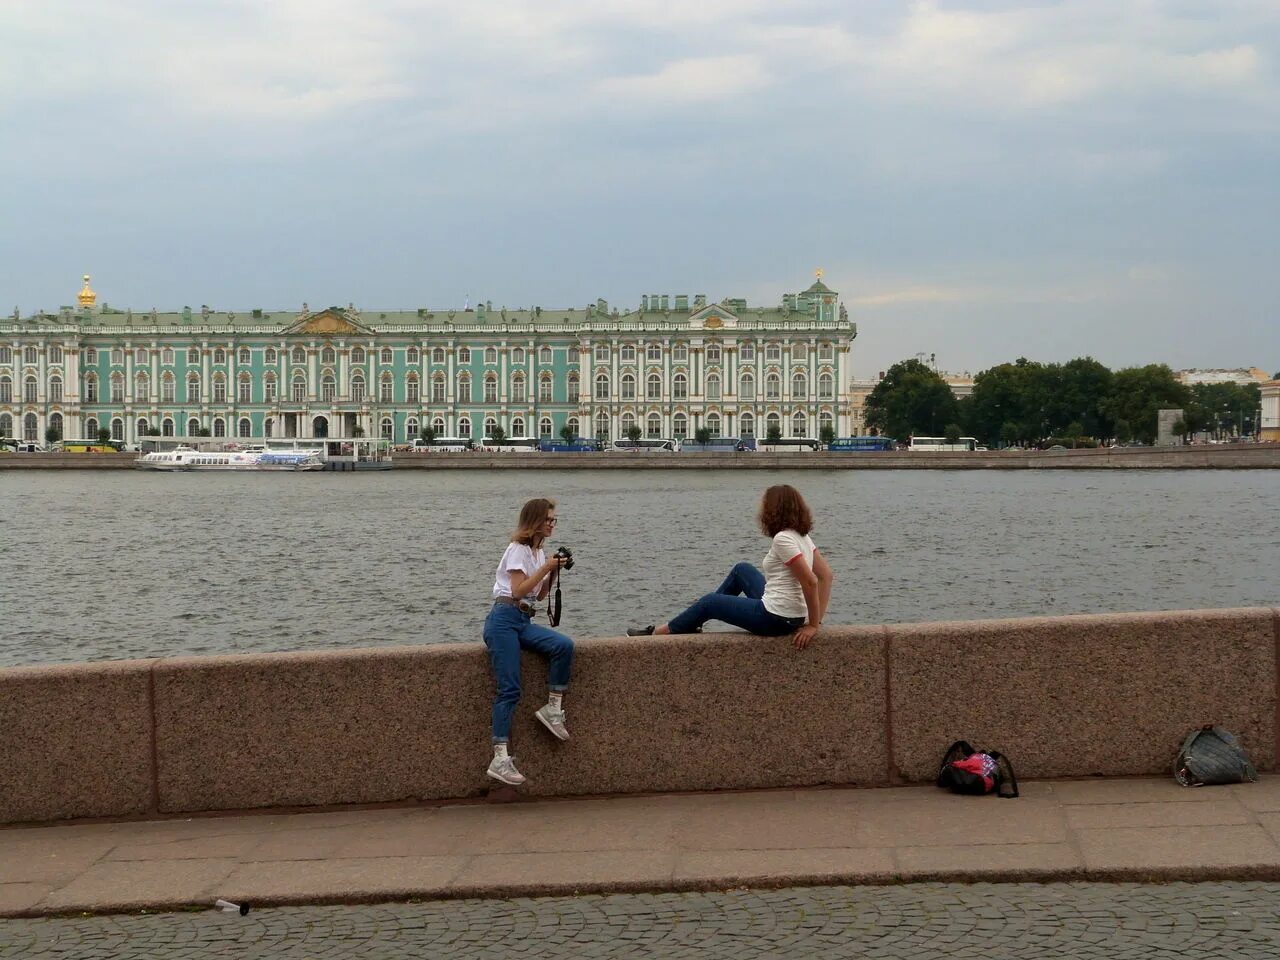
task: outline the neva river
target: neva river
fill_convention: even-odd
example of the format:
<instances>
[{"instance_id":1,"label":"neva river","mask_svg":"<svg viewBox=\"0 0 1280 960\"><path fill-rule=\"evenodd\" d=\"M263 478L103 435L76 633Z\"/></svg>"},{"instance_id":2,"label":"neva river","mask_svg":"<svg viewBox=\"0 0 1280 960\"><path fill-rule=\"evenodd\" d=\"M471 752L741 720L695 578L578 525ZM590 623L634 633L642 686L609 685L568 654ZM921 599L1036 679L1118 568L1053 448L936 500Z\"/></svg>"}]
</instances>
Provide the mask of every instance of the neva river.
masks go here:
<instances>
[{"instance_id":1,"label":"neva river","mask_svg":"<svg viewBox=\"0 0 1280 960\"><path fill-rule=\"evenodd\" d=\"M630 625L662 621L700 593L714 588L733 561L760 562L768 545L753 522L759 494L770 482L794 482L816 512L814 537L838 575L828 622L852 624L1278 604L1280 479L1273 471L762 472L726 470L665 472L499 471L236 475L0 471L3 512L0 665L479 640L496 564L524 499L547 494L559 500L557 541L571 546L578 564L564 575L564 629L574 636L619 635Z\"/></svg>"}]
</instances>

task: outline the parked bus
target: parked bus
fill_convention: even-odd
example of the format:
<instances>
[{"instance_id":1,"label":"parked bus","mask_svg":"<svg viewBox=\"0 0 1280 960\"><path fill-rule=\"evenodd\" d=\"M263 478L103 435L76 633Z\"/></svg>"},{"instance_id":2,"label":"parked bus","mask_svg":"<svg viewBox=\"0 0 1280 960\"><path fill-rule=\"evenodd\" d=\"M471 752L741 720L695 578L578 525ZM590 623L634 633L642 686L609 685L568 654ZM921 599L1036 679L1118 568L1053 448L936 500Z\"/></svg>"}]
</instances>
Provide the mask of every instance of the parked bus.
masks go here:
<instances>
[{"instance_id":1,"label":"parked bus","mask_svg":"<svg viewBox=\"0 0 1280 960\"><path fill-rule=\"evenodd\" d=\"M54 444L54 449L66 453L116 453L125 449L124 441L112 440L103 441L96 439L64 439Z\"/></svg>"},{"instance_id":2,"label":"parked bus","mask_svg":"<svg viewBox=\"0 0 1280 960\"><path fill-rule=\"evenodd\" d=\"M651 438L646 439L633 440L614 440L608 449L613 452L638 453L676 453L680 448L679 440Z\"/></svg>"},{"instance_id":3,"label":"parked bus","mask_svg":"<svg viewBox=\"0 0 1280 960\"><path fill-rule=\"evenodd\" d=\"M32 441L20 440L13 438L0 438L0 452L33 453L45 452L41 444Z\"/></svg>"},{"instance_id":4,"label":"parked bus","mask_svg":"<svg viewBox=\"0 0 1280 960\"><path fill-rule=\"evenodd\" d=\"M488 452L539 452L540 438L534 437L505 437L500 442L490 438L485 438L479 448Z\"/></svg>"},{"instance_id":5,"label":"parked bus","mask_svg":"<svg viewBox=\"0 0 1280 960\"><path fill-rule=\"evenodd\" d=\"M831 442L827 447L828 451L835 452L893 451L896 447L896 443L892 438L877 436L858 436L860 437L839 438Z\"/></svg>"},{"instance_id":6,"label":"parked bus","mask_svg":"<svg viewBox=\"0 0 1280 960\"><path fill-rule=\"evenodd\" d=\"M699 443L695 440L684 439L680 441L678 452L687 453L720 453L753 452L757 449L756 438L748 436L743 438L733 437L717 437L709 439L705 444Z\"/></svg>"},{"instance_id":7,"label":"parked bus","mask_svg":"<svg viewBox=\"0 0 1280 960\"><path fill-rule=\"evenodd\" d=\"M538 448L541 452L552 453L599 452L602 448L602 441L577 437L568 443L560 438L543 437L539 443Z\"/></svg>"},{"instance_id":8,"label":"parked bus","mask_svg":"<svg viewBox=\"0 0 1280 960\"><path fill-rule=\"evenodd\" d=\"M470 437L438 437L428 440L418 436L413 442L411 449L415 452L465 452L473 449L473 443Z\"/></svg>"},{"instance_id":9,"label":"parked bus","mask_svg":"<svg viewBox=\"0 0 1280 960\"><path fill-rule=\"evenodd\" d=\"M913 451L936 452L955 452L974 451L978 445L975 437L959 437L955 443L949 443L946 437L912 437L908 442L908 449Z\"/></svg>"},{"instance_id":10,"label":"parked bus","mask_svg":"<svg viewBox=\"0 0 1280 960\"><path fill-rule=\"evenodd\" d=\"M821 450L821 444L819 440L812 438L780 438L776 440L763 440L760 447L764 452L785 453L807 453Z\"/></svg>"}]
</instances>

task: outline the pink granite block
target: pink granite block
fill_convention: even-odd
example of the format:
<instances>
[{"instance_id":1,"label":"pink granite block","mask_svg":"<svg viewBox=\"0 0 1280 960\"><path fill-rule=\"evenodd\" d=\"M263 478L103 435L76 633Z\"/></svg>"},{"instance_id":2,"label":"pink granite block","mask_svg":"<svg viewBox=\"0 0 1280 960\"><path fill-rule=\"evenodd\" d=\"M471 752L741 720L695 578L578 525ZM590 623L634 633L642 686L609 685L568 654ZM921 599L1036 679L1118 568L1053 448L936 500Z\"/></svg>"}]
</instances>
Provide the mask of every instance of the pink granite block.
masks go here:
<instances>
[{"instance_id":1,"label":"pink granite block","mask_svg":"<svg viewBox=\"0 0 1280 960\"><path fill-rule=\"evenodd\" d=\"M1158 774L1168 770L1185 734L1196 726L1217 722L1239 736L1261 770L1275 765L1276 637L1270 609L1230 609L905 625L889 627L892 728L895 763L905 778L916 781L934 778L942 752L956 738L1009 754L1021 777Z\"/></svg>"},{"instance_id":2,"label":"pink granite block","mask_svg":"<svg viewBox=\"0 0 1280 960\"><path fill-rule=\"evenodd\" d=\"M0 822L34 821L87 816L120 816L147 812L152 804L152 732L149 673L151 660L12 668L0 670L0 800Z\"/></svg>"}]
</instances>

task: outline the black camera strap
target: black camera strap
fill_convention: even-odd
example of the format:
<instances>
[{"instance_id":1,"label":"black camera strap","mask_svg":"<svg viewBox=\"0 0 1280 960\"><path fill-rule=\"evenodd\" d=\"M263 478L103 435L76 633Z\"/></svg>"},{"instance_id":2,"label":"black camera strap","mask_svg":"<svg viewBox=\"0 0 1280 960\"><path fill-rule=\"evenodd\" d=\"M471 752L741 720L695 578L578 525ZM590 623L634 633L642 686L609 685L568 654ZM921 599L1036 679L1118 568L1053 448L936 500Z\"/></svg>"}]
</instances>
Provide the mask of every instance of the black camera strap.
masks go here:
<instances>
[{"instance_id":1,"label":"black camera strap","mask_svg":"<svg viewBox=\"0 0 1280 960\"><path fill-rule=\"evenodd\" d=\"M552 572L552 576L554 583L554 597L548 599L547 613L549 625L555 627L560 624L562 609L562 599L560 585L560 569L558 565Z\"/></svg>"}]
</instances>

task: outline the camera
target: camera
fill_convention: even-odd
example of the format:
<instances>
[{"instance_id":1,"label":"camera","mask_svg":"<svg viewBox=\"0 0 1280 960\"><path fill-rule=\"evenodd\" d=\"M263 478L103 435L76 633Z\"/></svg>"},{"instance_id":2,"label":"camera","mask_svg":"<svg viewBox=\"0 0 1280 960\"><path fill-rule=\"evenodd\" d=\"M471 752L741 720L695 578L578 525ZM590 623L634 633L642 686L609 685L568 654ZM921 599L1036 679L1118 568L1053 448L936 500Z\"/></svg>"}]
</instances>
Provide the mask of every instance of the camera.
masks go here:
<instances>
[{"instance_id":1,"label":"camera","mask_svg":"<svg viewBox=\"0 0 1280 960\"><path fill-rule=\"evenodd\" d=\"M563 558L564 562L561 568L567 570L572 569L574 562L572 551L566 546L560 546L553 555L557 558Z\"/></svg>"}]
</instances>

